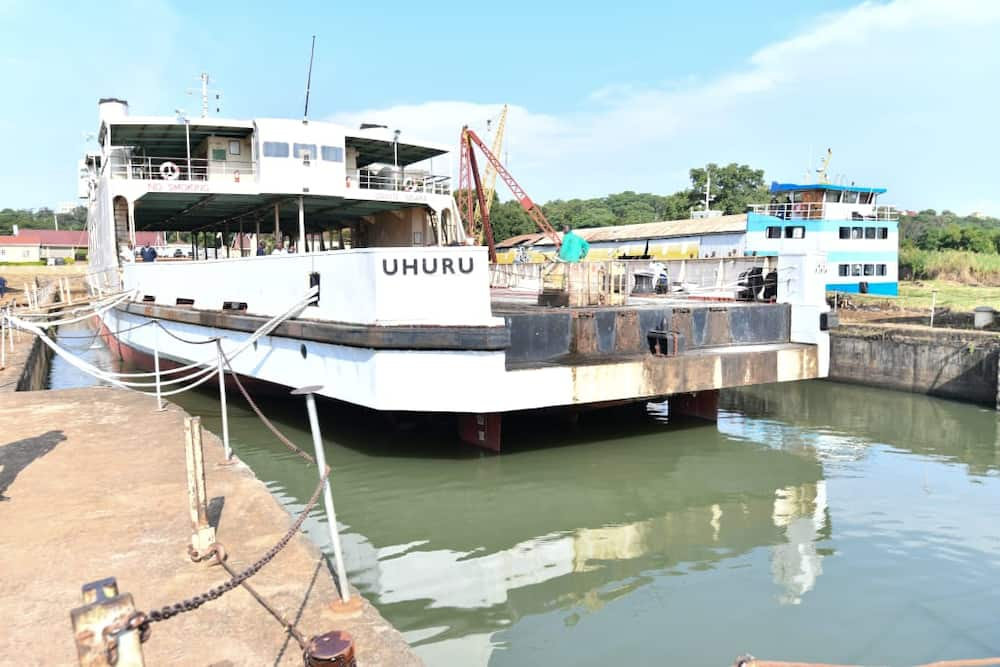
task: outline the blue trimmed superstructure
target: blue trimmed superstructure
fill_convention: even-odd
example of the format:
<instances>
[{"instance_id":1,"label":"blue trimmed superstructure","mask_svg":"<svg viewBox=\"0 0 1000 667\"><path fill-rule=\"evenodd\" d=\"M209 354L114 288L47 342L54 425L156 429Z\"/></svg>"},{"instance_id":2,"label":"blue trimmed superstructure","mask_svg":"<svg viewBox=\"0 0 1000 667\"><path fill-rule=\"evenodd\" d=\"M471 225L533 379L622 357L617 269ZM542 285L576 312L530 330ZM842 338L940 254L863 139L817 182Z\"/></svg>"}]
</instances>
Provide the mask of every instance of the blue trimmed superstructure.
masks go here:
<instances>
[{"instance_id":1,"label":"blue trimmed superstructure","mask_svg":"<svg viewBox=\"0 0 1000 667\"><path fill-rule=\"evenodd\" d=\"M885 188L874 188L825 184L802 185L771 183L772 204L758 207L747 215L746 253L765 256L813 251L826 252L828 272L827 290L855 293L860 292L892 296L898 295L898 216L893 208L877 205L877 196L885 192Z\"/></svg>"}]
</instances>

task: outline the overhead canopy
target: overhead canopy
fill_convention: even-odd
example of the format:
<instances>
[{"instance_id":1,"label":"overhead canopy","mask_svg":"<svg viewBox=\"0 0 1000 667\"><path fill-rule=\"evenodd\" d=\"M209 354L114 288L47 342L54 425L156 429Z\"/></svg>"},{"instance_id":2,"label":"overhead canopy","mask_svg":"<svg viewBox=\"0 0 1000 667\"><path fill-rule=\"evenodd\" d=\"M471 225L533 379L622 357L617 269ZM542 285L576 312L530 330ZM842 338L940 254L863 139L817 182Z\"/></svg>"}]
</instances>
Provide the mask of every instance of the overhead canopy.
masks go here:
<instances>
[{"instance_id":1,"label":"overhead canopy","mask_svg":"<svg viewBox=\"0 0 1000 667\"><path fill-rule=\"evenodd\" d=\"M772 182L770 190L771 195L784 192L813 190L870 193L881 194L886 192L886 188L878 188L855 186L854 185L848 186L828 184L796 184Z\"/></svg>"},{"instance_id":2,"label":"overhead canopy","mask_svg":"<svg viewBox=\"0 0 1000 667\"><path fill-rule=\"evenodd\" d=\"M186 155L187 139L184 121L179 121L175 124L165 124L161 121L154 123L141 123L127 122L110 124L112 143L117 146L134 146L140 148L145 155L155 157L180 157ZM252 125L232 123L212 124L202 124L191 121L189 129L191 146L195 147L210 136L232 138L244 138L254 133Z\"/></svg>"},{"instance_id":3,"label":"overhead canopy","mask_svg":"<svg viewBox=\"0 0 1000 667\"><path fill-rule=\"evenodd\" d=\"M273 205L278 202L282 228L288 232L298 228L298 197L285 195L260 195L156 193L149 193L136 200L134 211L136 230L177 231L220 230L228 223L232 232L241 222L252 225L259 219L265 229L273 230ZM413 203L359 200L338 197L305 195L304 199L305 221L307 229L311 231L325 230L344 226L362 217L381 211L412 207Z\"/></svg>"},{"instance_id":4,"label":"overhead canopy","mask_svg":"<svg viewBox=\"0 0 1000 667\"><path fill-rule=\"evenodd\" d=\"M408 165L445 154L446 150L430 146L401 143L395 143L390 140L364 137L346 136L346 146L356 148L359 152L357 162L358 167L368 166L373 163Z\"/></svg>"}]
</instances>

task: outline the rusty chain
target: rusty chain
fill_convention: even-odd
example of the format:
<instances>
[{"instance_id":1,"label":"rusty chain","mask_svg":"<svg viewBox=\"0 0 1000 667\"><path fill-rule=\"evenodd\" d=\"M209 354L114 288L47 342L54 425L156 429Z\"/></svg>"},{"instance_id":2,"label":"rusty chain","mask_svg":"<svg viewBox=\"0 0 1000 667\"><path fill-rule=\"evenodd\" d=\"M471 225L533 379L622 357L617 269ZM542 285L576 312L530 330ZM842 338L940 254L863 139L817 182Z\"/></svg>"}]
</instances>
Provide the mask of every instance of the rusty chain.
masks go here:
<instances>
[{"instance_id":1,"label":"rusty chain","mask_svg":"<svg viewBox=\"0 0 1000 667\"><path fill-rule=\"evenodd\" d=\"M317 504L331 471L327 465L314 492L296 520L277 543L254 563L237 573L224 563L228 554L222 544L217 543L202 554L189 547L189 555L193 561L198 562L214 557L231 576L229 580L199 595L146 612L136 611L120 622L104 629L105 647L110 663L116 664L118 637L125 632L138 629L143 644L150 637L150 624L165 621L180 614L192 611L242 585L271 561L291 540L301 527L307 517ZM315 464L315 459L292 442L264 415L240 381L220 347L219 351L234 382L251 408L273 434L294 453L308 462ZM273 615L279 620L300 644L304 641L301 634L247 585L247 590Z\"/></svg>"}]
</instances>

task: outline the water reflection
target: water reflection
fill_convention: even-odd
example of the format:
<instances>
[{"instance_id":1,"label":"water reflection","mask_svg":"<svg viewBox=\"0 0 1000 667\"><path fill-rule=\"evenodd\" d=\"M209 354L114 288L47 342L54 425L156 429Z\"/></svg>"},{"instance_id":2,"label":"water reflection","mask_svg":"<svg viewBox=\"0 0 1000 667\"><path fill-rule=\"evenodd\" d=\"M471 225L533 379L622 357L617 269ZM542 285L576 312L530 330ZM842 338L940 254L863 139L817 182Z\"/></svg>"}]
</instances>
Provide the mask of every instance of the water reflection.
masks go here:
<instances>
[{"instance_id":1,"label":"water reflection","mask_svg":"<svg viewBox=\"0 0 1000 667\"><path fill-rule=\"evenodd\" d=\"M321 402L321 416L350 579L433 665L608 664L728 664L742 651L782 658L850 663L903 664L1000 652L992 622L1000 613L1000 591L994 592L1000 568L1000 488L996 414L989 410L911 395L816 381L728 392L717 425L653 419L631 410L587 415L575 426L534 422L506 425L510 445L500 458L457 445L451 428L425 423L411 429L338 404ZM234 449L291 512L300 509L315 485L315 472L274 441L244 405L234 401L229 418ZM294 440L309 446L304 407L299 401L266 399L262 407ZM218 431L219 405L211 392L181 395L180 404ZM321 545L326 537L319 509L304 528Z\"/></svg>"}]
</instances>

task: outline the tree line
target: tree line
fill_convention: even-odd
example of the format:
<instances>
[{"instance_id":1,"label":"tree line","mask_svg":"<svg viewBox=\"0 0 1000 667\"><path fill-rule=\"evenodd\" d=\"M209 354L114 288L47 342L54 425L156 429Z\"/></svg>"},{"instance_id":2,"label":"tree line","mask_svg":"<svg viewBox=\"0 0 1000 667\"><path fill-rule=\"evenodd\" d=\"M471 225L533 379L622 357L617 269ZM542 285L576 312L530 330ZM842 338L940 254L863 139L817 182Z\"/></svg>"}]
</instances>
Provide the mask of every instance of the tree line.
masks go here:
<instances>
[{"instance_id":1,"label":"tree line","mask_svg":"<svg viewBox=\"0 0 1000 667\"><path fill-rule=\"evenodd\" d=\"M86 230L87 210L85 206L79 206L67 213L61 213L57 214L51 209L44 207L37 209L17 209L5 208L0 211L0 235L12 235L15 224L21 229L55 229L56 218L59 230Z\"/></svg>"},{"instance_id":2,"label":"tree line","mask_svg":"<svg viewBox=\"0 0 1000 667\"><path fill-rule=\"evenodd\" d=\"M972 216L960 216L949 210L938 212L933 209L925 209L913 215L901 215L899 224L901 248L911 247L929 251L946 250L963 250L987 254L1000 254L1000 219L994 217Z\"/></svg>"}]
</instances>

